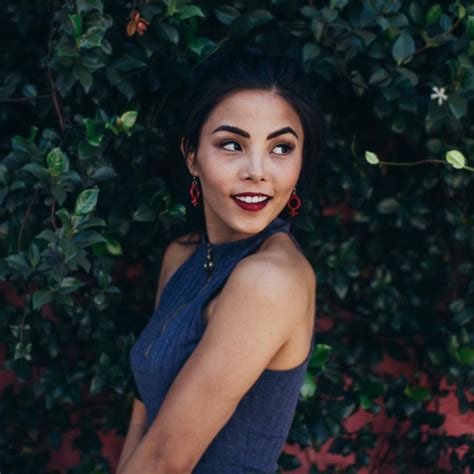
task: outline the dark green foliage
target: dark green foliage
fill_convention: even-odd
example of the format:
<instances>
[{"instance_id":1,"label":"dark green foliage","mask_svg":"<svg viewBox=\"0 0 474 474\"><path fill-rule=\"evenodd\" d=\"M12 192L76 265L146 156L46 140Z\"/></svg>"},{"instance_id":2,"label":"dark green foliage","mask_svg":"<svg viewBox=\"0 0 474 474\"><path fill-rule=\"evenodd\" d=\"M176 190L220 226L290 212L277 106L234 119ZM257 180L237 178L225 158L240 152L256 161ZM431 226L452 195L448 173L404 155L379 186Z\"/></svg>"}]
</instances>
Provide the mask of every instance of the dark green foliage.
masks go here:
<instances>
[{"instance_id":1,"label":"dark green foliage","mask_svg":"<svg viewBox=\"0 0 474 474\"><path fill-rule=\"evenodd\" d=\"M469 1L450 2L359 0L230 2L148 1L139 10L149 24L143 36L125 34L133 2L92 0L40 2L3 2L0 74L0 338L5 354L4 367L16 375L18 385L5 387L0 402L0 471L7 473L46 472L50 449L60 449L63 435L72 428L80 429L75 443L82 460L70 473L106 473L112 468L101 453L100 429L125 435L133 396L128 351L151 314L164 245L195 218L187 193L191 181L178 150L180 125L177 114L185 85L194 67L227 42L241 41L274 46L302 61L312 77L329 128L327 159L320 165L313 197L305 200L293 227L318 275L318 322L332 321L333 327L320 330L288 441L318 449L329 439L331 453L356 456L348 469L327 468L324 472L357 472L366 465L379 474L391 464L400 472L473 472L474 447L472 435L452 435L444 429L445 416L438 412L438 401L454 393L462 414L473 410L474 318L474 228L472 163L474 155L474 8ZM392 423L380 434L369 422L356 432L348 432L343 421L359 409L375 414L384 411ZM376 369L385 356L408 364L413 370L399 376ZM282 468L293 469L300 463L284 452L279 460ZM388 454L370 451L382 443L388 448ZM449 466L439 467L439 460L446 455Z\"/></svg>"}]
</instances>

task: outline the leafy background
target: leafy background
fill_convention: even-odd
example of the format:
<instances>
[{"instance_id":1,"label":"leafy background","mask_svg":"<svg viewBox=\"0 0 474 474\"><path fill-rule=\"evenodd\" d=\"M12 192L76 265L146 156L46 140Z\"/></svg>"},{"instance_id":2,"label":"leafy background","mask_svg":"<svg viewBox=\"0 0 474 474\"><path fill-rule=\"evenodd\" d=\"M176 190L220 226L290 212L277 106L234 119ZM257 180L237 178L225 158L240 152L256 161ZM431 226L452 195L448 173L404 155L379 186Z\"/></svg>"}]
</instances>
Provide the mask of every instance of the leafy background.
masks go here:
<instances>
[{"instance_id":1,"label":"leafy background","mask_svg":"<svg viewBox=\"0 0 474 474\"><path fill-rule=\"evenodd\" d=\"M469 2L335 0L316 2L270 0L237 2L159 0L146 2L87 0L2 2L0 65L0 344L3 364L0 409L0 470L6 473L60 472L47 465L71 432L79 461L68 460L67 473L111 473L115 461L104 454L102 433L125 436L133 397L128 351L150 316L164 245L194 217L187 193L190 180L178 151L180 98L193 69L227 42L273 45L302 61L312 78L329 130L327 157L319 168L316 186L291 226L318 275L318 337L287 443L304 449L306 472L444 472L473 472L474 447L472 432L474 342L473 319L474 285L473 262L474 232L472 159L474 155L473 113L474 81L474 6ZM283 452L279 461L281 468L290 471L301 465L302 459ZM471 430L453 430L451 420L469 417ZM130 24L130 14L135 7L146 21ZM321 464L323 452L343 456ZM449 411L443 410L445 400L455 400Z\"/></svg>"}]
</instances>

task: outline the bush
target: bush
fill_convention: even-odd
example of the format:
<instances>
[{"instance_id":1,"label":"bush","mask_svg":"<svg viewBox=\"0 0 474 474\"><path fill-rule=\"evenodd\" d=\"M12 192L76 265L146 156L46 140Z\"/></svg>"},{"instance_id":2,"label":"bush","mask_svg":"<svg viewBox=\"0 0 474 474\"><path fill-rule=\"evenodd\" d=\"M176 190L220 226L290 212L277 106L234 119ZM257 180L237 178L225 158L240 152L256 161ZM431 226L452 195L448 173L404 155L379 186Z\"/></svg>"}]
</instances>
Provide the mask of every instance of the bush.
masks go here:
<instances>
[{"instance_id":1,"label":"bush","mask_svg":"<svg viewBox=\"0 0 474 474\"><path fill-rule=\"evenodd\" d=\"M178 151L180 98L193 68L226 43L272 44L302 61L312 77L329 129L327 158L320 166L313 196L306 199L292 227L318 274L318 338L288 441L319 450L328 441L332 453L354 456L343 471L353 473L368 465L378 473L390 465L405 473L427 468L432 472L462 472L474 469L473 435L448 433L438 404L453 394L457 397L460 414L473 410L474 302L473 251L474 247L473 176L467 163L474 153L472 102L474 95L474 7L468 2L331 0L318 7L311 2L200 2L196 4L173 0L138 2L90 0L56 2L3 2L0 103L0 247L0 323L5 367L18 381L5 387L1 399L0 468L9 473L45 472L51 448L58 449L65 434L75 427L80 433L74 442L82 461L68 472L109 472L98 430L126 433L133 394L128 351L151 314L164 246L195 217L187 192L191 180ZM373 414L383 411L392 423L387 433L378 432L371 422L351 433L345 421L358 410ZM381 372L379 364L388 358L407 363L412 370L402 375ZM282 453L280 465L288 470L299 463L294 457ZM382 443L388 448L386 456L372 450ZM442 456L448 456L445 468L439 466Z\"/></svg>"}]
</instances>

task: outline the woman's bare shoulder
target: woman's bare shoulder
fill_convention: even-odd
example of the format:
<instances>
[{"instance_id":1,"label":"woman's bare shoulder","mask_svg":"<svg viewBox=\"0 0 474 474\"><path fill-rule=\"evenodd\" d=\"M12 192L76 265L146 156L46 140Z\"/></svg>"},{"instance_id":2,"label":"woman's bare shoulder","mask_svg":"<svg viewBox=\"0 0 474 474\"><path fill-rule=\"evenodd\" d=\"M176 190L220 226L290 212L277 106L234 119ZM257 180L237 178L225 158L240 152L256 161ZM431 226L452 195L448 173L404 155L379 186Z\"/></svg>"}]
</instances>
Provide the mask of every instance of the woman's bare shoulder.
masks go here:
<instances>
[{"instance_id":1,"label":"woman's bare shoulder","mask_svg":"<svg viewBox=\"0 0 474 474\"><path fill-rule=\"evenodd\" d=\"M290 236L284 233L276 233L268 236L255 252L243 258L232 271L230 279L234 282L243 281L255 281L253 288L256 290L260 287L272 288L279 293L280 298L286 295L294 301L310 301L315 298L316 286L316 274L311 264L298 248Z\"/></svg>"},{"instance_id":2,"label":"woman's bare shoulder","mask_svg":"<svg viewBox=\"0 0 474 474\"><path fill-rule=\"evenodd\" d=\"M306 257L297 247L295 243L289 235L283 232L277 232L266 238L255 253L250 255L245 259L254 262L257 266L259 262L263 265L270 263L283 271L293 274L299 274L299 280L302 276L311 287L316 277L313 267Z\"/></svg>"}]
</instances>

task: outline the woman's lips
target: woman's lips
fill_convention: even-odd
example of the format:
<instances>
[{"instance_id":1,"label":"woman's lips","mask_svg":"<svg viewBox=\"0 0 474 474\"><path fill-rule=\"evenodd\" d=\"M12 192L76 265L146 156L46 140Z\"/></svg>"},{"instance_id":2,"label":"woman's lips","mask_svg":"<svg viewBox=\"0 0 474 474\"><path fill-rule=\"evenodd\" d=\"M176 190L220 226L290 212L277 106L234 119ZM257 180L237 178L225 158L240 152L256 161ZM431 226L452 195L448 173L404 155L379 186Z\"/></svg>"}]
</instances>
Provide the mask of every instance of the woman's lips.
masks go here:
<instances>
[{"instance_id":1,"label":"woman's lips","mask_svg":"<svg viewBox=\"0 0 474 474\"><path fill-rule=\"evenodd\" d=\"M261 202L250 203L239 200L234 197L232 197L233 201L243 209L249 211L257 211L262 209L267 205L271 198L269 198Z\"/></svg>"}]
</instances>

